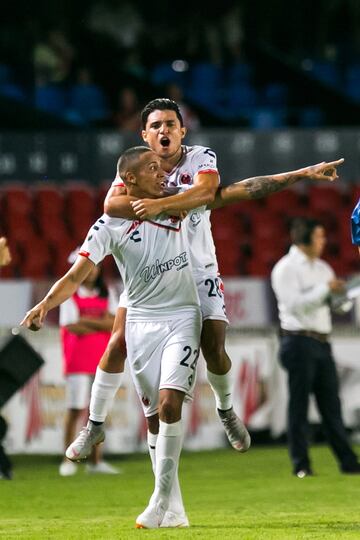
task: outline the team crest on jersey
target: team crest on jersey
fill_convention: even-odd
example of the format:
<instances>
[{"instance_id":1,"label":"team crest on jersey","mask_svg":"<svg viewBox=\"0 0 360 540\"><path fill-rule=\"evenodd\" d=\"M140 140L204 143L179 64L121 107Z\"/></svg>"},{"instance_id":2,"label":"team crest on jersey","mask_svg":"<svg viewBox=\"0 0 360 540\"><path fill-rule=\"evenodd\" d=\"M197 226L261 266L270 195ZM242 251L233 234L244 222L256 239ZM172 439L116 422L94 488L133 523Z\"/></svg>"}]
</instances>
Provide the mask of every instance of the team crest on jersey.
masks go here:
<instances>
[{"instance_id":1,"label":"team crest on jersey","mask_svg":"<svg viewBox=\"0 0 360 540\"><path fill-rule=\"evenodd\" d=\"M192 179L191 175L187 173L182 173L180 177L180 183L183 184L187 185L191 184L192 180Z\"/></svg>"},{"instance_id":2,"label":"team crest on jersey","mask_svg":"<svg viewBox=\"0 0 360 540\"><path fill-rule=\"evenodd\" d=\"M190 217L190 220L194 226L197 226L201 221L201 216L199 212L193 212Z\"/></svg>"}]
</instances>

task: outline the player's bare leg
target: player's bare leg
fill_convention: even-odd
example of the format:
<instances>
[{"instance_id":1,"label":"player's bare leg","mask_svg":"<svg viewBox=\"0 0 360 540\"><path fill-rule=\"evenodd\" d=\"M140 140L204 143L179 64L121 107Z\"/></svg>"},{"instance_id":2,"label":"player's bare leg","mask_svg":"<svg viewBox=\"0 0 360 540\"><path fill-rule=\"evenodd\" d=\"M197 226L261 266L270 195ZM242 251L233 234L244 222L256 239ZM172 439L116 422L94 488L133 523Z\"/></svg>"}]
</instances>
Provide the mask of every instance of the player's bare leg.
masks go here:
<instances>
[{"instance_id":1,"label":"player's bare leg","mask_svg":"<svg viewBox=\"0 0 360 540\"><path fill-rule=\"evenodd\" d=\"M90 455L93 447L103 442L105 438L105 434L103 425L117 391L120 386L126 358L125 329L126 309L122 308L118 308L113 327L112 334L107 347L99 362L91 392L89 421L66 451L66 457L73 461L85 459Z\"/></svg>"},{"instance_id":2,"label":"player's bare leg","mask_svg":"<svg viewBox=\"0 0 360 540\"><path fill-rule=\"evenodd\" d=\"M204 357L207 364L207 377L215 396L216 405L218 413L230 443L237 451L244 452L249 449L251 442L250 436L245 426L233 410L233 385L231 373L231 361L225 350L225 339L227 323L225 321L208 319L203 322L201 338L201 346Z\"/></svg>"},{"instance_id":3,"label":"player's bare leg","mask_svg":"<svg viewBox=\"0 0 360 540\"><path fill-rule=\"evenodd\" d=\"M156 438L155 456L152 460L155 471L155 488L150 500L148 507L140 514L136 520L136 528L157 528L161 527L169 508L171 495L177 476L178 465L183 441L183 431L181 419L181 410L184 397L184 393L176 390L168 389L162 389L159 393L159 431L156 435L156 426L151 421L155 418L148 419L148 423L150 435L149 440L151 441L151 435ZM183 513L183 522L176 525L168 519L164 526L168 527L183 526L188 526L188 522L184 511Z\"/></svg>"},{"instance_id":4,"label":"player's bare leg","mask_svg":"<svg viewBox=\"0 0 360 540\"><path fill-rule=\"evenodd\" d=\"M74 438L76 432L77 424L80 419L81 415L83 411L80 409L68 409L65 416L64 433L64 440L65 450ZM77 473L77 465L65 457L59 467L59 474L62 476L71 476Z\"/></svg>"}]
</instances>

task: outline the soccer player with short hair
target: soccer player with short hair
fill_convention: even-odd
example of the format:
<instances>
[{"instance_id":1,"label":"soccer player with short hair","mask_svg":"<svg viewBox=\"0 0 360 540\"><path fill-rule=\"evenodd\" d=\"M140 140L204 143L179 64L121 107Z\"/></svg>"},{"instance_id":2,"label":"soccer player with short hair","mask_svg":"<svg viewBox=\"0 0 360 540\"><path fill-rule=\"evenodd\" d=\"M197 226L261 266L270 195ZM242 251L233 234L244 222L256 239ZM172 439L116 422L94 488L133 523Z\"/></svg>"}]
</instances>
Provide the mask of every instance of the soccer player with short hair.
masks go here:
<instances>
[{"instance_id":1,"label":"soccer player with short hair","mask_svg":"<svg viewBox=\"0 0 360 540\"><path fill-rule=\"evenodd\" d=\"M126 341L131 374L148 423L151 461L155 475L155 488L147 508L136 520L137 528L158 528L163 522L170 503L171 492L173 497L173 506L182 526L189 526L184 509L177 474L179 460L183 439L183 428L181 419L182 403L186 397L191 398L194 386L199 349L201 322L198 294L192 272L190 258L187 248L186 222L191 216L190 212L185 221L167 215L159 216L155 220L133 221L103 215L91 228L74 265L66 275L55 283L43 300L29 312L21 323L33 330L40 328L47 312L71 296L90 271L109 254L113 255L123 279L127 293ZM136 147L126 151L120 159L118 167L130 195L152 197L163 195L166 184L159 157L147 147ZM75 461L82 458L74 442L65 453L68 458ZM102 430L98 429L92 441L93 445L103 441ZM87 428L83 428L83 435L87 436Z\"/></svg>"}]
</instances>

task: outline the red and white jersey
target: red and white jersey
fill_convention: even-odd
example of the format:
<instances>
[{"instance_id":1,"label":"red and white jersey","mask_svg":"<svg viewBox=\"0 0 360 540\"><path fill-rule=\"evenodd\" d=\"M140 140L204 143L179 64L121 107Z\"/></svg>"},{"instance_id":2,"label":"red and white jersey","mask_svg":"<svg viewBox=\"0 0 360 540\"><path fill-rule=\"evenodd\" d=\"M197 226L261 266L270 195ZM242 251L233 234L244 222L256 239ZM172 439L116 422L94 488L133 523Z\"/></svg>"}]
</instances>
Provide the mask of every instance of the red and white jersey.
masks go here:
<instances>
[{"instance_id":1,"label":"red and white jersey","mask_svg":"<svg viewBox=\"0 0 360 540\"><path fill-rule=\"evenodd\" d=\"M218 274L218 265L216 257L215 247L211 232L210 211L205 211L202 209L195 209L189 217L188 236L190 253L194 274L197 276L211 273ZM205 173L218 173L217 164L217 160L215 152L208 148L198 145L193 146L183 146L183 154L181 159L174 169L167 174L168 188L175 187L193 186L195 175Z\"/></svg>"},{"instance_id":2,"label":"red and white jersey","mask_svg":"<svg viewBox=\"0 0 360 540\"><path fill-rule=\"evenodd\" d=\"M189 248L194 274L198 276L210 273L218 274L218 265L216 257L215 248L211 232L210 211L202 211L198 209L191 213L188 229ZM217 164L217 160L215 152L208 148L199 145L189 146L184 145L182 157L178 163L166 176L169 188L184 188L193 186L195 175L205 173L218 173ZM117 175L111 186L125 187L120 177Z\"/></svg>"},{"instance_id":3,"label":"red and white jersey","mask_svg":"<svg viewBox=\"0 0 360 540\"><path fill-rule=\"evenodd\" d=\"M87 238L81 247L80 254L87 257L95 264L101 262L105 256L112 254L120 272L127 294L128 319L143 320L148 320L151 315L155 318L173 316L174 310L181 311L198 310L199 300L188 251L186 228L185 223L168 216L160 217L155 220L139 221L131 221L120 218L111 218L104 214L89 231Z\"/></svg>"}]
</instances>

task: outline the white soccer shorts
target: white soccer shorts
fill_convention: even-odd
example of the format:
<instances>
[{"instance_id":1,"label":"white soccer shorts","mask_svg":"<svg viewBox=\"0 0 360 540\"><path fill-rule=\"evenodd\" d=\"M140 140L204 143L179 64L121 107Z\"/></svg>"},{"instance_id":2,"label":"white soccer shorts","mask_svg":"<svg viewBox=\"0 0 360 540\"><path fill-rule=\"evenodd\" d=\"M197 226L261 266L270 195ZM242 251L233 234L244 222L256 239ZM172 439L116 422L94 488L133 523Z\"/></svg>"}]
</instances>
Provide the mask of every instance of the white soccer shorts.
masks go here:
<instances>
[{"instance_id":1,"label":"white soccer shorts","mask_svg":"<svg viewBox=\"0 0 360 540\"><path fill-rule=\"evenodd\" d=\"M223 282L219 276L211 274L212 275L196 276L195 279L199 296L202 315L202 320L204 321L208 319L219 320L229 323L226 313Z\"/></svg>"},{"instance_id":2,"label":"white soccer shorts","mask_svg":"<svg viewBox=\"0 0 360 540\"><path fill-rule=\"evenodd\" d=\"M88 374L67 374L66 377L66 384L65 401L67 409L74 409L81 410L89 407L91 390L91 387L94 380L94 375Z\"/></svg>"},{"instance_id":3,"label":"white soccer shorts","mask_svg":"<svg viewBox=\"0 0 360 540\"><path fill-rule=\"evenodd\" d=\"M196 366L199 355L199 347L201 327L201 314L194 310L174 316L170 319L146 321L127 320L126 325L127 358L133 381L146 417L152 416L158 412L159 389L174 389L184 392L187 398L192 399L196 376Z\"/></svg>"}]
</instances>

